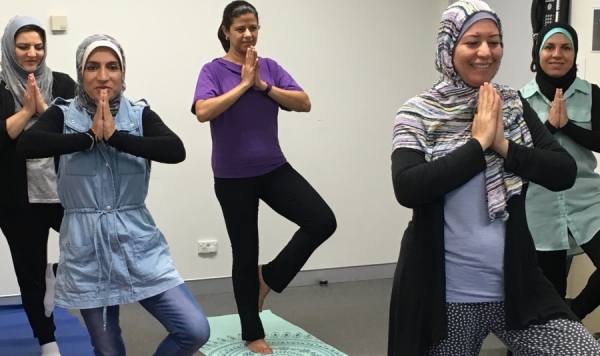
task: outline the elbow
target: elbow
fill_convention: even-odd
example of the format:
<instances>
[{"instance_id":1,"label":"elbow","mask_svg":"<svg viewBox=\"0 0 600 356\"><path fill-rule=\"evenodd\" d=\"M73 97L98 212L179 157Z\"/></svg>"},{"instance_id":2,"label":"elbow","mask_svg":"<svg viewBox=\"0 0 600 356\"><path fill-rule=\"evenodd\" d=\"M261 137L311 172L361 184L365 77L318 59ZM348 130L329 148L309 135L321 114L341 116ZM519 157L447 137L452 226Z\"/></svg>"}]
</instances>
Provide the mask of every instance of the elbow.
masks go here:
<instances>
[{"instance_id":1,"label":"elbow","mask_svg":"<svg viewBox=\"0 0 600 356\"><path fill-rule=\"evenodd\" d=\"M202 105L204 101L202 100L198 100L194 105L193 110L194 108L193 112L196 116L197 120L201 123L203 123L211 120L212 119L206 109Z\"/></svg>"},{"instance_id":2,"label":"elbow","mask_svg":"<svg viewBox=\"0 0 600 356\"><path fill-rule=\"evenodd\" d=\"M395 178L393 184L394 191L397 202L402 206L407 208L412 209L417 205L416 201L417 197L413 192L413 190L403 187L400 178Z\"/></svg>"},{"instance_id":3,"label":"elbow","mask_svg":"<svg viewBox=\"0 0 600 356\"><path fill-rule=\"evenodd\" d=\"M311 111L311 103L309 99L307 97L306 100L302 103L299 111L301 112L305 112L307 113Z\"/></svg>"},{"instance_id":4,"label":"elbow","mask_svg":"<svg viewBox=\"0 0 600 356\"><path fill-rule=\"evenodd\" d=\"M399 192L396 190L395 194L397 202L402 206L406 208L412 209L416 207L417 204L415 202L415 197L412 196L412 194L404 192Z\"/></svg>"},{"instance_id":5,"label":"elbow","mask_svg":"<svg viewBox=\"0 0 600 356\"><path fill-rule=\"evenodd\" d=\"M183 162L186 158L186 151L182 141L181 142L180 140L179 147L174 154L172 163L174 164Z\"/></svg>"},{"instance_id":6,"label":"elbow","mask_svg":"<svg viewBox=\"0 0 600 356\"><path fill-rule=\"evenodd\" d=\"M210 121L210 119L206 113L200 110L197 110L196 112L196 116L197 120L201 123L204 123Z\"/></svg>"},{"instance_id":7,"label":"elbow","mask_svg":"<svg viewBox=\"0 0 600 356\"><path fill-rule=\"evenodd\" d=\"M555 192L562 191L569 189L574 185L576 178L577 172L577 168L575 160L569 155L568 159L556 172L556 181L552 184L546 187L547 189Z\"/></svg>"}]
</instances>

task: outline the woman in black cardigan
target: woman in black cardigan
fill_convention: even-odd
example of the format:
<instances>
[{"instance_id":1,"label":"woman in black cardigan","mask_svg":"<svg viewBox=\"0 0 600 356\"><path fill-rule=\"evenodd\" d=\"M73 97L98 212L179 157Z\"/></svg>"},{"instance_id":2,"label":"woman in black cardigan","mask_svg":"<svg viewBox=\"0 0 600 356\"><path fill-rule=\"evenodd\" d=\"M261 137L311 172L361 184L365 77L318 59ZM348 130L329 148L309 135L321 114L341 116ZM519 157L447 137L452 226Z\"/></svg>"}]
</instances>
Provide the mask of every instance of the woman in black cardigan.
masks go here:
<instances>
[{"instance_id":1,"label":"woman in black cardigan","mask_svg":"<svg viewBox=\"0 0 600 356\"><path fill-rule=\"evenodd\" d=\"M409 100L398 112L394 128L392 162L393 183L396 197L400 204L413 210L413 218L404 234L393 287L390 314L388 355L416 356L427 355L477 356L486 335L493 333L518 355L600 355L600 347L572 313L537 266L535 247L527 225L524 200L529 180L555 191L566 189L573 185L576 173L575 161L554 139L518 92L508 87L489 83L497 72L503 52L501 24L493 10L485 2L472 0L455 2L443 13L438 39L436 65L441 78L432 88Z\"/></svg>"},{"instance_id":2,"label":"woman in black cardigan","mask_svg":"<svg viewBox=\"0 0 600 356\"><path fill-rule=\"evenodd\" d=\"M30 17L18 16L9 21L2 38L2 55L0 80L0 228L8 243L21 293L22 302L34 335L41 346L43 356L60 356L54 335L55 327L50 310L46 313L43 306L46 289L46 272L49 282L53 280L52 268L47 268L47 243L50 228L58 231L62 220L63 211L56 192L55 171L56 163L54 159L43 159L27 160L16 152L19 135L33 124L54 98L59 97L67 99L74 97L75 82L66 74L51 71L46 65L46 35L40 22ZM50 297L46 304L53 304L53 293L49 293Z\"/></svg>"}]
</instances>

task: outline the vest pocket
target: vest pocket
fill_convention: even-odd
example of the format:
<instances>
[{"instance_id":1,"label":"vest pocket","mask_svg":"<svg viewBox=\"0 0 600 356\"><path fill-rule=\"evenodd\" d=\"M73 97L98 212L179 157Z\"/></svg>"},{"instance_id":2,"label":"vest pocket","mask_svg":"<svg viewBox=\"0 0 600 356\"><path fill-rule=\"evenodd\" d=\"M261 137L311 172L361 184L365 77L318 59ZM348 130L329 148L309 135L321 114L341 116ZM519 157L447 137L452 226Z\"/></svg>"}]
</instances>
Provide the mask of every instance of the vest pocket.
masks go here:
<instances>
[{"instance_id":1,"label":"vest pocket","mask_svg":"<svg viewBox=\"0 0 600 356\"><path fill-rule=\"evenodd\" d=\"M117 170L118 174L137 174L144 173L146 163L146 159L128 154L124 153L119 153L117 161Z\"/></svg>"},{"instance_id":2,"label":"vest pocket","mask_svg":"<svg viewBox=\"0 0 600 356\"><path fill-rule=\"evenodd\" d=\"M96 254L96 245L79 246L67 245L64 248L65 260L64 258L64 273L59 273L63 276L64 286L64 290L68 293L83 293L95 291L99 284L99 276L100 268ZM63 267L59 266L59 270Z\"/></svg>"},{"instance_id":3,"label":"vest pocket","mask_svg":"<svg viewBox=\"0 0 600 356\"><path fill-rule=\"evenodd\" d=\"M96 155L95 149L91 151L78 152L73 154L62 156L61 160L65 159L65 170L67 175L95 176L97 172L96 171L96 164L97 158L93 155Z\"/></svg>"},{"instance_id":4,"label":"vest pocket","mask_svg":"<svg viewBox=\"0 0 600 356\"><path fill-rule=\"evenodd\" d=\"M167 243L160 231L157 229L151 234L143 236L134 237L134 253L135 263L132 267L132 274L144 283L154 280L167 273L172 269L171 257L168 251Z\"/></svg>"}]
</instances>

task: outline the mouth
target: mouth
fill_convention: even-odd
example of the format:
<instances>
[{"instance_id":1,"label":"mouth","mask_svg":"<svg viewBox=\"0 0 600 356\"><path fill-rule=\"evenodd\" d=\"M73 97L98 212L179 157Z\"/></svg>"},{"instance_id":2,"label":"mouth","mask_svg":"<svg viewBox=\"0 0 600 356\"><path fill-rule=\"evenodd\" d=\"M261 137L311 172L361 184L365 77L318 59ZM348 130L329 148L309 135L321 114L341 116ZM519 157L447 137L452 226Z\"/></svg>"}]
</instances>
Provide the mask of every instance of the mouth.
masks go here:
<instances>
[{"instance_id":1,"label":"mouth","mask_svg":"<svg viewBox=\"0 0 600 356\"><path fill-rule=\"evenodd\" d=\"M484 64L480 64L474 63L470 66L477 70L486 70L491 68L492 64L490 63Z\"/></svg>"},{"instance_id":2,"label":"mouth","mask_svg":"<svg viewBox=\"0 0 600 356\"><path fill-rule=\"evenodd\" d=\"M100 86L95 88L97 90L111 90L111 88L106 86Z\"/></svg>"}]
</instances>

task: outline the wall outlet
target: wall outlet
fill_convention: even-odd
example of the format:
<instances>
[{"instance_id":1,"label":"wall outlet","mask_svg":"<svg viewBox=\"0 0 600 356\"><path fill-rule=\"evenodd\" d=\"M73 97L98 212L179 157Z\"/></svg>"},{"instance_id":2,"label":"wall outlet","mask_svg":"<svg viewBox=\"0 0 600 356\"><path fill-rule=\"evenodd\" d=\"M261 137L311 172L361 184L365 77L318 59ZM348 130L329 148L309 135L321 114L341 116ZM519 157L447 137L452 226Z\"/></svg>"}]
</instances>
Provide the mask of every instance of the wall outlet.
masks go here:
<instances>
[{"instance_id":1,"label":"wall outlet","mask_svg":"<svg viewBox=\"0 0 600 356\"><path fill-rule=\"evenodd\" d=\"M218 248L218 244L216 240L199 240L198 243L198 254L212 254L216 253Z\"/></svg>"}]
</instances>

